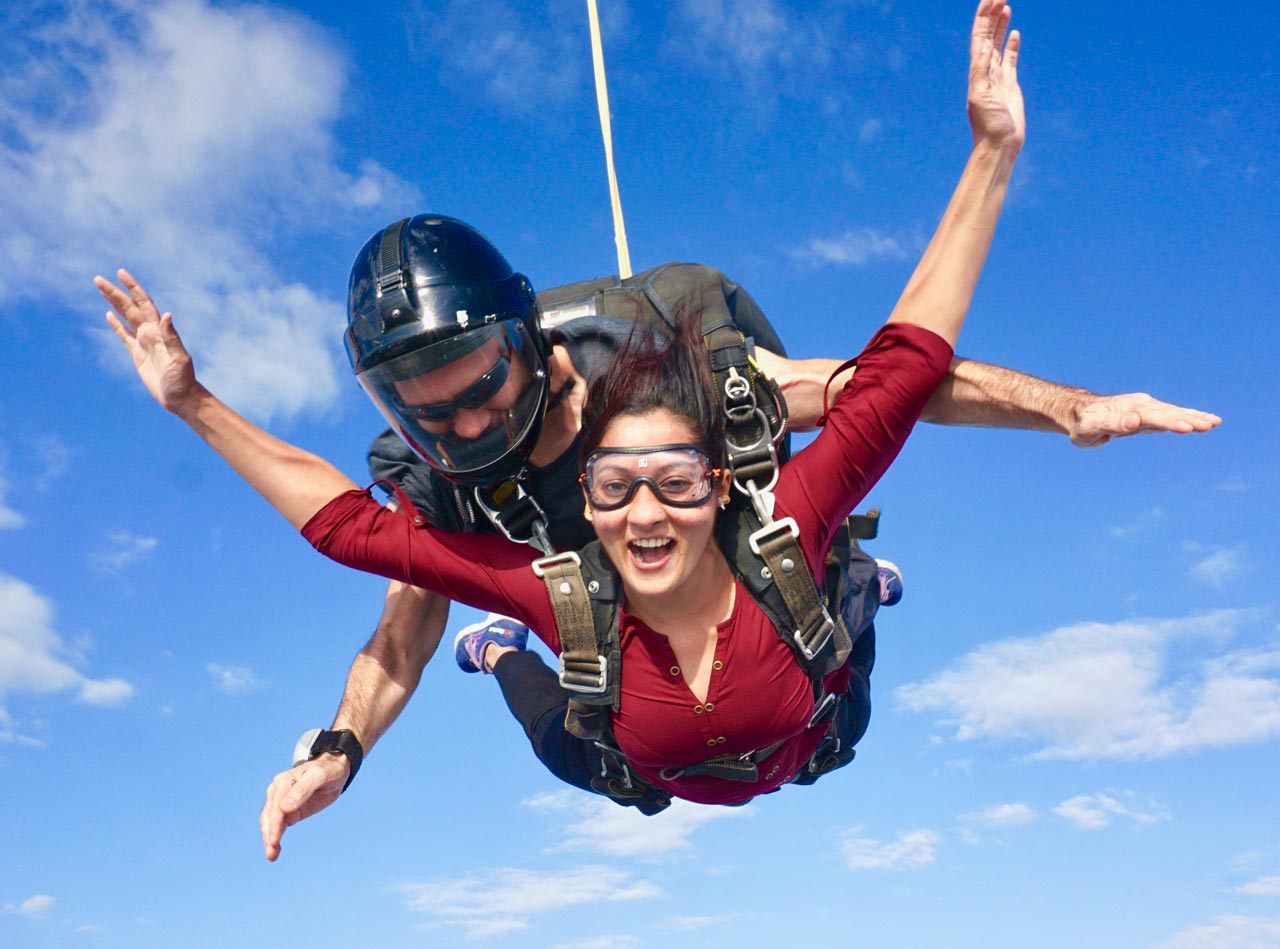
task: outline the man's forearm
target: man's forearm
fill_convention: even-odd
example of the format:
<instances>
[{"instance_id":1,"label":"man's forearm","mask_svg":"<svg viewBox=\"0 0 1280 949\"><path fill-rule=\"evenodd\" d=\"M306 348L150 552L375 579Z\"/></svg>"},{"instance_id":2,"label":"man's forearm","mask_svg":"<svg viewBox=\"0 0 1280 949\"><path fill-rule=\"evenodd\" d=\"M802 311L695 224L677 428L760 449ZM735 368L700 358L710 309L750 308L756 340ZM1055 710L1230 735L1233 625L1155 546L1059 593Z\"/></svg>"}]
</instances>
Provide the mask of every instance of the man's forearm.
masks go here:
<instances>
[{"instance_id":1,"label":"man's forearm","mask_svg":"<svg viewBox=\"0 0 1280 949\"><path fill-rule=\"evenodd\" d=\"M958 357L953 360L948 374L926 407L922 420L936 424L982 426L1068 433L1082 404L1095 396L1088 390L1056 384L1011 369ZM786 359L758 349L756 358L761 369L777 382L787 403L791 428L796 431L812 431L823 411L824 391L832 398L839 393L852 369L831 378L842 362L832 359Z\"/></svg>"},{"instance_id":2,"label":"man's forearm","mask_svg":"<svg viewBox=\"0 0 1280 949\"><path fill-rule=\"evenodd\" d=\"M384 611L374 635L356 657L349 672L342 700L332 728L352 730L367 753L399 716L417 688L423 670L438 646L447 621L450 601L445 597L393 581L388 589Z\"/></svg>"},{"instance_id":3,"label":"man's forearm","mask_svg":"<svg viewBox=\"0 0 1280 949\"><path fill-rule=\"evenodd\" d=\"M1010 428L1068 434L1077 420L1081 406L1098 397L1089 390L1062 385L999 366L956 357L948 374L926 406L922 419L935 424Z\"/></svg>"}]
</instances>

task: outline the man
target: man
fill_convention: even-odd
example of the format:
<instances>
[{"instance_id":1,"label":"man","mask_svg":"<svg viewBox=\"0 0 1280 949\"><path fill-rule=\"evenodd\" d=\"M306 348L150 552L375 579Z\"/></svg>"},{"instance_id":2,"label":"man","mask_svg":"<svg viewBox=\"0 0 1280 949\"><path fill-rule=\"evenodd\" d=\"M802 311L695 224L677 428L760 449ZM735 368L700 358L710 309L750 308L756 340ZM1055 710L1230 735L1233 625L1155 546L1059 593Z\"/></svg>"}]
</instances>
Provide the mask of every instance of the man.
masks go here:
<instances>
[{"instance_id":1,"label":"man","mask_svg":"<svg viewBox=\"0 0 1280 949\"><path fill-rule=\"evenodd\" d=\"M586 385L621 346L636 319L658 324L682 298L714 310L756 342L753 359L784 395L792 430L812 430L823 411L823 400L836 360L788 360L764 316L746 292L712 269L681 264L654 269L619 287L615 281L593 281L552 295L557 306L548 306L485 238L460 221L419 215L378 232L359 254L352 272L346 343L358 379L393 426L375 441L369 455L373 477L393 482L433 524L451 530L499 530L548 548L574 549L590 538L577 485L576 443ZM404 709L439 642L448 617L448 600L393 581L376 632L356 658L331 729L307 732L295 751L295 766L273 779L260 819L266 857L276 860L285 828L326 807L345 790L362 758ZM1171 405L1140 394L1107 397L1042 381L1007 369L958 359L926 411L926 420L944 424L977 424L1062 432L1080 446L1099 445L1114 437L1152 431L1206 431L1220 422L1216 416ZM513 705L526 690L500 680L506 698L538 748L528 715ZM870 620L878 599L869 587L854 608L864 610L856 629ZM508 518L500 496L513 493L522 502ZM869 673L874 640L867 636L863 659ZM652 320L636 312L651 306Z\"/></svg>"}]
</instances>

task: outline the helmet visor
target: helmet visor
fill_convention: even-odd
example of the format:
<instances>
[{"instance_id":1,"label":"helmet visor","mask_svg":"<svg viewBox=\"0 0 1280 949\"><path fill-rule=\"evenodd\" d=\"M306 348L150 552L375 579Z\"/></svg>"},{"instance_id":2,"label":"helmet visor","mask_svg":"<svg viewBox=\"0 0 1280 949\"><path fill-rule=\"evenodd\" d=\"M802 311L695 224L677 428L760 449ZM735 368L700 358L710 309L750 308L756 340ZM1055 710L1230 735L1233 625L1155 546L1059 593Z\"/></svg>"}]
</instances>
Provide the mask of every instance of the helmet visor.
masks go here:
<instances>
[{"instance_id":1,"label":"helmet visor","mask_svg":"<svg viewBox=\"0 0 1280 949\"><path fill-rule=\"evenodd\" d=\"M404 354L358 373L358 380L406 443L434 469L461 480L531 449L545 398L546 372L539 350L526 323L519 318L483 326Z\"/></svg>"}]
</instances>

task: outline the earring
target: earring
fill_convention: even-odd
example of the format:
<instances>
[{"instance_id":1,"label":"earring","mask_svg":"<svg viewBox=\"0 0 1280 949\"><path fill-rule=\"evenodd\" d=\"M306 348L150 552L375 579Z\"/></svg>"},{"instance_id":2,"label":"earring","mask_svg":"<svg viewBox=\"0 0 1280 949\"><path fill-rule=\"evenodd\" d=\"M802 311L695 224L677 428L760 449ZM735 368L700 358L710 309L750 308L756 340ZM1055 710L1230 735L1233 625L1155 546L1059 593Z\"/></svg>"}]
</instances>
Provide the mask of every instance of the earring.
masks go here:
<instances>
[{"instance_id":1,"label":"earring","mask_svg":"<svg viewBox=\"0 0 1280 949\"><path fill-rule=\"evenodd\" d=\"M728 500L728 496L721 496L717 501L718 507L723 511L727 506Z\"/></svg>"}]
</instances>

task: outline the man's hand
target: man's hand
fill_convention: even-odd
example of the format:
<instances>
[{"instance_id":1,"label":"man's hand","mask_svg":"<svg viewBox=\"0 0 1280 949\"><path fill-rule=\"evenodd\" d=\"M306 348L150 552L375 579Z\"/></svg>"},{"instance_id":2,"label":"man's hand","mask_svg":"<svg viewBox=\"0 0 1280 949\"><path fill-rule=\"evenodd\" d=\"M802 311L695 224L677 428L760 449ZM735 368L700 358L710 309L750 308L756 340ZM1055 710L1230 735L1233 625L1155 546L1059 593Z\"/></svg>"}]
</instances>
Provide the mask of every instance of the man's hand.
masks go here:
<instances>
[{"instance_id":1,"label":"man's hand","mask_svg":"<svg viewBox=\"0 0 1280 949\"><path fill-rule=\"evenodd\" d=\"M1081 448L1097 447L1117 437L1158 432L1170 432L1183 434L1208 431L1220 424L1222 418L1213 414L1160 401L1145 393L1133 393L1110 396L1097 396L1079 406L1075 421L1069 428L1068 433L1072 443Z\"/></svg>"},{"instance_id":2,"label":"man's hand","mask_svg":"<svg viewBox=\"0 0 1280 949\"><path fill-rule=\"evenodd\" d=\"M276 775L267 790L266 801L260 816L260 825L266 859L275 862L281 851L281 840L286 828L324 809L339 797L348 778L350 763L345 755L327 753Z\"/></svg>"}]
</instances>

